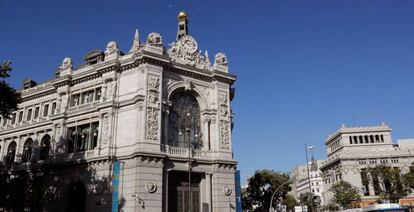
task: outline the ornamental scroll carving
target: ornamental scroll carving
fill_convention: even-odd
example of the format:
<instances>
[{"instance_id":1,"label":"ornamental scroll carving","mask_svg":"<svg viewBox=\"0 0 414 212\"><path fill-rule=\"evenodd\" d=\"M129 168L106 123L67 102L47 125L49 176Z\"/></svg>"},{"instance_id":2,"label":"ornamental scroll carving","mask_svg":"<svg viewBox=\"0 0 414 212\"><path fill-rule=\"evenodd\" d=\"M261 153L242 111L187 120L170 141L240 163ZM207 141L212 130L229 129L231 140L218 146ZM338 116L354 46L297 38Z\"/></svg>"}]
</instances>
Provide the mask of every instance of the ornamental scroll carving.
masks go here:
<instances>
[{"instance_id":1,"label":"ornamental scroll carving","mask_svg":"<svg viewBox=\"0 0 414 212\"><path fill-rule=\"evenodd\" d=\"M207 50L204 55L202 55L200 50L198 50L198 46L197 43L194 38L189 35L186 35L182 37L177 41L170 44L171 48L168 51L169 56L171 57L172 61L177 62L184 64L193 66L197 66L201 68L206 68L210 66L211 64L208 55Z\"/></svg>"},{"instance_id":2,"label":"ornamental scroll carving","mask_svg":"<svg viewBox=\"0 0 414 212\"><path fill-rule=\"evenodd\" d=\"M103 139L103 144L107 144L109 140L109 115L107 114L106 113L103 117L103 122L102 131L103 137L102 135Z\"/></svg>"},{"instance_id":3,"label":"ornamental scroll carving","mask_svg":"<svg viewBox=\"0 0 414 212\"><path fill-rule=\"evenodd\" d=\"M158 140L158 128L159 114L160 108L159 91L160 81L159 77L153 76L148 76L147 97L147 114L146 119L147 117L146 134L146 138L150 140Z\"/></svg>"},{"instance_id":4,"label":"ornamental scroll carving","mask_svg":"<svg viewBox=\"0 0 414 212\"><path fill-rule=\"evenodd\" d=\"M231 146L230 141L230 127L231 129L230 120L230 115L228 107L228 97L227 93L223 92L219 92L219 118L220 140L220 148L229 150Z\"/></svg>"}]
</instances>

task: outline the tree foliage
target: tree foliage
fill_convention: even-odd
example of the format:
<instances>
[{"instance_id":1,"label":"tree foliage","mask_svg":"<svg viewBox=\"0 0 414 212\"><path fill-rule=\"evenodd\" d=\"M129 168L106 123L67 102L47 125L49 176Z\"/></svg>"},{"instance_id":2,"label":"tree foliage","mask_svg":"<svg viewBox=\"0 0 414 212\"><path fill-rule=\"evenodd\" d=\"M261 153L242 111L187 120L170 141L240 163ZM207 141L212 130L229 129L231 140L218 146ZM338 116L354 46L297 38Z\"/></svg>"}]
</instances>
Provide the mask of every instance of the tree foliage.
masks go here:
<instances>
[{"instance_id":1,"label":"tree foliage","mask_svg":"<svg viewBox=\"0 0 414 212\"><path fill-rule=\"evenodd\" d=\"M298 205L298 203L293 195L289 194L288 193L284 199L283 197L282 205L286 205L287 209L287 211L294 211L294 207Z\"/></svg>"},{"instance_id":2,"label":"tree foliage","mask_svg":"<svg viewBox=\"0 0 414 212\"><path fill-rule=\"evenodd\" d=\"M352 208L354 202L356 202L360 200L360 196L357 188L353 186L349 183L342 180L332 185L330 189L333 194L332 203L340 206L344 209Z\"/></svg>"},{"instance_id":3,"label":"tree foliage","mask_svg":"<svg viewBox=\"0 0 414 212\"><path fill-rule=\"evenodd\" d=\"M12 111L16 110L18 105L21 101L20 94L14 88L10 87L8 83L4 80L0 80L0 114L4 117L9 117L12 112ZM10 61L6 61L1 64L0 65L0 78L6 78L10 76L9 73L12 69Z\"/></svg>"},{"instance_id":4,"label":"tree foliage","mask_svg":"<svg viewBox=\"0 0 414 212\"><path fill-rule=\"evenodd\" d=\"M275 209L279 198L285 199L288 193L291 189L289 183L289 177L287 174L273 171L274 170L257 170L253 176L248 179L248 187L244 190L243 201L243 206L244 210L249 211L268 211L269 209L272 193L277 189L276 193L273 200L273 206Z\"/></svg>"},{"instance_id":5,"label":"tree foliage","mask_svg":"<svg viewBox=\"0 0 414 212\"><path fill-rule=\"evenodd\" d=\"M410 176L402 177L399 169L386 166L382 165L378 165L380 166L373 167L369 169L371 176L376 177L381 185L380 200L388 200L393 203L398 203L399 199L404 197L408 195L410 191L410 187L405 184L403 179L409 180Z\"/></svg>"}]
</instances>

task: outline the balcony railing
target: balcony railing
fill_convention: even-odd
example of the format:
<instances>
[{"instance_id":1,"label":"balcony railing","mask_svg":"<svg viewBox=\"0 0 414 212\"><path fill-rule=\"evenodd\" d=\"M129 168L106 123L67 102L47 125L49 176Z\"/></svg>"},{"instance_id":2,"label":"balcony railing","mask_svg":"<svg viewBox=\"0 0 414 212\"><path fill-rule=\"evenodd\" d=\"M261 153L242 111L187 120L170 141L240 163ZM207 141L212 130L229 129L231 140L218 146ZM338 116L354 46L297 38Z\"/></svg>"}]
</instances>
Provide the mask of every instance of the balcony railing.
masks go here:
<instances>
[{"instance_id":1,"label":"balcony railing","mask_svg":"<svg viewBox=\"0 0 414 212\"><path fill-rule=\"evenodd\" d=\"M182 157L188 157L189 155L188 150L189 152L189 149L188 148L180 147L176 147L167 145L163 145L162 147L162 151L168 154L168 155ZM190 153L190 157L208 157L210 152L196 149L190 149Z\"/></svg>"}]
</instances>

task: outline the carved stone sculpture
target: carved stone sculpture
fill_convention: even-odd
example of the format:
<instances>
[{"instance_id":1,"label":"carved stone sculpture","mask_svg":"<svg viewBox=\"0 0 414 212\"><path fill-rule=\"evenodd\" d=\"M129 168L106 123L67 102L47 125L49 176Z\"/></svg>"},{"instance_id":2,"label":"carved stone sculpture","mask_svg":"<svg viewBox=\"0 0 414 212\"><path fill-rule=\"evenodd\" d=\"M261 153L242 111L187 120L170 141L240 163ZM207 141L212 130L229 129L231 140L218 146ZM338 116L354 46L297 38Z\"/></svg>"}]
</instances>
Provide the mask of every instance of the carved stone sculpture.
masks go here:
<instances>
[{"instance_id":1,"label":"carved stone sculpture","mask_svg":"<svg viewBox=\"0 0 414 212\"><path fill-rule=\"evenodd\" d=\"M215 59L214 64L217 65L227 66L228 64L227 58L225 54L221 52L220 52L215 55Z\"/></svg>"},{"instance_id":2,"label":"carved stone sculpture","mask_svg":"<svg viewBox=\"0 0 414 212\"><path fill-rule=\"evenodd\" d=\"M150 140L158 140L158 131L159 125L158 127L159 117L160 108L159 91L160 81L159 77L153 76L148 76L147 93L147 114L146 119L147 117L146 134L146 138Z\"/></svg>"},{"instance_id":3,"label":"carved stone sculpture","mask_svg":"<svg viewBox=\"0 0 414 212\"><path fill-rule=\"evenodd\" d=\"M153 32L149 34L147 38L147 44L149 44L151 46L162 46L163 44L162 38L160 34L156 32Z\"/></svg>"},{"instance_id":4,"label":"carved stone sculpture","mask_svg":"<svg viewBox=\"0 0 414 212\"><path fill-rule=\"evenodd\" d=\"M228 107L228 97L227 93L223 92L219 92L218 98L219 102L219 120L220 140L220 148L223 149L230 150L231 146L230 139L231 128L230 121L230 115Z\"/></svg>"},{"instance_id":5,"label":"carved stone sculpture","mask_svg":"<svg viewBox=\"0 0 414 212\"><path fill-rule=\"evenodd\" d=\"M61 70L71 70L73 67L73 62L71 58L67 57L65 57L62 62L61 66L58 68Z\"/></svg>"},{"instance_id":6,"label":"carved stone sculpture","mask_svg":"<svg viewBox=\"0 0 414 212\"><path fill-rule=\"evenodd\" d=\"M116 53L120 52L119 51L118 44L114 41L112 41L108 43L106 47L105 53L106 55L110 55Z\"/></svg>"},{"instance_id":7,"label":"carved stone sculpture","mask_svg":"<svg viewBox=\"0 0 414 212\"><path fill-rule=\"evenodd\" d=\"M202 55L198 49L198 45L194 38L190 35L186 35L181 37L178 41L174 42L170 45L171 47L168 51L169 56L171 57L172 61L184 64L193 66L195 65L200 67L201 68L205 68L210 66L211 64L208 57L208 53L206 52L204 56Z\"/></svg>"}]
</instances>

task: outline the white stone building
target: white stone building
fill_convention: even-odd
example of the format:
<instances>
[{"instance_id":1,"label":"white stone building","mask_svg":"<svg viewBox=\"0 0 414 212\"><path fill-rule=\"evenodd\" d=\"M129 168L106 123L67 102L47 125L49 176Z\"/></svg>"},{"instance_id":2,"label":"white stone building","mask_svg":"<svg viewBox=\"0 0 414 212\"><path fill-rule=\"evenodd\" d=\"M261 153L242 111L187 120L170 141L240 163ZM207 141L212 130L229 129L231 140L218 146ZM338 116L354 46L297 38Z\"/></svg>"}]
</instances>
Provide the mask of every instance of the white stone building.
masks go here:
<instances>
[{"instance_id":1,"label":"white stone building","mask_svg":"<svg viewBox=\"0 0 414 212\"><path fill-rule=\"evenodd\" d=\"M84 57L85 63L75 68L70 58L65 58L53 78L37 85L29 81L21 92L23 101L10 119L0 118L0 160L3 170L8 172L7 182L11 182L23 173L29 173L30 177L19 182L28 182L30 189L18 187L23 183L0 183L2 193L27 190L25 197L15 196L0 197L0 207L39 208L46 211L61 211L65 208L71 211L109 211L115 204L122 211L188 211L189 206L194 211L235 211L235 192L234 175L237 163L233 157L231 132L232 124L231 101L235 92L231 86L237 78L229 72L226 55L217 52L212 63L207 53L201 53L197 42L188 32L188 15L182 11L178 17L177 39L168 46L158 32L150 33L145 40L141 40L137 30L131 48L127 53L122 52L115 41L108 42L105 51L93 50ZM114 164L120 162L120 173L114 173ZM117 191L119 196L113 201L112 196ZM20 202L28 196L30 201ZM114 179L119 179L119 187L116 183Z\"/></svg>"},{"instance_id":2,"label":"white stone building","mask_svg":"<svg viewBox=\"0 0 414 212\"><path fill-rule=\"evenodd\" d=\"M380 165L384 165L400 169L402 173L409 171L411 165L414 160L414 140L410 139L400 140L394 145L391 137L391 129L386 124L382 123L378 126L366 127L349 127L343 126L332 135L329 136L325 143L327 148L327 158L320 168L323 174L323 179L325 187L324 197L326 203L332 199L332 194L329 190L332 184L341 180L347 181L359 189L362 199L361 206L371 204L377 200L380 186L378 180L371 177L366 172L368 168Z\"/></svg>"},{"instance_id":3,"label":"white stone building","mask_svg":"<svg viewBox=\"0 0 414 212\"><path fill-rule=\"evenodd\" d=\"M322 177L322 173L319 168L323 161L321 160L317 160L313 159L309 163L309 179L306 165L300 165L296 167L291 171L290 176L292 182L292 189L291 193L296 198L294 199L299 200L301 195L311 192L314 197L319 199L318 200L322 204L324 204L323 194L324 188Z\"/></svg>"}]
</instances>

